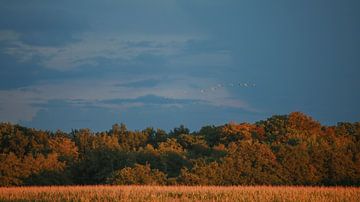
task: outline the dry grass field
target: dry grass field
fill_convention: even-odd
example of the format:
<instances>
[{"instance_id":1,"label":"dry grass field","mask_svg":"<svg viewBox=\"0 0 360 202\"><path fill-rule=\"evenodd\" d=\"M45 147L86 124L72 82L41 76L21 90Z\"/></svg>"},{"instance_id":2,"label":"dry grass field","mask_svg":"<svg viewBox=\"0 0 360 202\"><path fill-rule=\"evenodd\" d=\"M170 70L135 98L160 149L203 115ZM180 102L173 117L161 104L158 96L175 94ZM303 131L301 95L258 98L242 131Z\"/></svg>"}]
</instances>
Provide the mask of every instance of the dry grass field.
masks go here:
<instances>
[{"instance_id":1,"label":"dry grass field","mask_svg":"<svg viewBox=\"0 0 360 202\"><path fill-rule=\"evenodd\" d=\"M360 188L328 187L282 187L260 186L239 186L227 187L205 186L52 186L50 187L18 187L0 188L0 201L173 201L171 202L180 201L290 201L321 201L325 202L332 201L360 201Z\"/></svg>"}]
</instances>

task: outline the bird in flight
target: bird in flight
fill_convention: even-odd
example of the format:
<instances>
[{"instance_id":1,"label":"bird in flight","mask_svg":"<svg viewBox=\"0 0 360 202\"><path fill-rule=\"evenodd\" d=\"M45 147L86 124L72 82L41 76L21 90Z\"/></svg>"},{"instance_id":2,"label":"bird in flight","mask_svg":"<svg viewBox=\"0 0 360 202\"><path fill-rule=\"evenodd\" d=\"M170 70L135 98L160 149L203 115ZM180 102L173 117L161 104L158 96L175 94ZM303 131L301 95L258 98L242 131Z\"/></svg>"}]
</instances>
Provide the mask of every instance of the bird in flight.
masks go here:
<instances>
[{"instance_id":1,"label":"bird in flight","mask_svg":"<svg viewBox=\"0 0 360 202\"><path fill-rule=\"evenodd\" d=\"M217 85L206 88L204 88L200 89L200 93L205 94L203 93L210 92L216 92L214 91L218 90L222 88L225 88L227 86L232 88L237 86L234 85L234 83L228 83L227 85L222 83L218 83ZM242 82L238 83L238 87L243 88L247 88L256 87L256 84L254 83L240 83Z\"/></svg>"}]
</instances>

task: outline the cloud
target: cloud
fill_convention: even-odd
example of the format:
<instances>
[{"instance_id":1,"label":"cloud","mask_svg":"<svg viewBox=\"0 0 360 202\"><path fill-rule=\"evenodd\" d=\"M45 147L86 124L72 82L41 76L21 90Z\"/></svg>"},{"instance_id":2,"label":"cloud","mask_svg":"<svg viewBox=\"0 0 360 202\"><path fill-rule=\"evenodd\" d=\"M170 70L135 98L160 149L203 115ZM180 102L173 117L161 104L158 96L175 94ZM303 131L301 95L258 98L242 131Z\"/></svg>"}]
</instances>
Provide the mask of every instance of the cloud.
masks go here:
<instances>
[{"instance_id":1,"label":"cloud","mask_svg":"<svg viewBox=\"0 0 360 202\"><path fill-rule=\"evenodd\" d=\"M86 65L91 66L102 65L97 63L99 59L104 59L122 61L130 63L135 62L138 57L144 55L148 55L166 57L179 54L185 42L194 37L184 36L120 36L116 34L110 35L104 35L103 33L99 35L89 33L79 36L80 40L74 42L60 47L54 46L38 46L26 44L17 37L9 39L6 35L8 43L13 45L3 48L3 52L16 57L22 62L26 62L35 58L39 58L39 64L47 68L63 71L69 70Z\"/></svg>"},{"instance_id":2,"label":"cloud","mask_svg":"<svg viewBox=\"0 0 360 202\"><path fill-rule=\"evenodd\" d=\"M15 41L19 39L20 34L14 31L10 30L2 29L4 30L0 30L0 43L4 43L11 42Z\"/></svg>"},{"instance_id":3,"label":"cloud","mask_svg":"<svg viewBox=\"0 0 360 202\"><path fill-rule=\"evenodd\" d=\"M69 5L63 4L50 4L46 2L32 2L31 4L22 2L20 4L13 1L9 1L0 8L0 26L2 30L11 30L16 33L21 41L25 44L39 46L61 46L73 42L75 40L74 34L83 32L89 28L89 21L80 13L74 10Z\"/></svg>"},{"instance_id":4,"label":"cloud","mask_svg":"<svg viewBox=\"0 0 360 202\"><path fill-rule=\"evenodd\" d=\"M161 82L160 80L152 79L148 79L146 80L142 80L131 82L127 82L116 84L113 86L120 87L131 87L135 88L148 87L154 87L160 83Z\"/></svg>"},{"instance_id":5,"label":"cloud","mask_svg":"<svg viewBox=\"0 0 360 202\"><path fill-rule=\"evenodd\" d=\"M30 103L36 102L36 96L31 92L26 92L19 90L1 91L0 89L0 107L1 105L0 114L0 121L9 121L17 123L21 120L31 120L36 114L39 109L38 107L30 105L32 104Z\"/></svg>"},{"instance_id":6,"label":"cloud","mask_svg":"<svg viewBox=\"0 0 360 202\"><path fill-rule=\"evenodd\" d=\"M142 96L132 99L116 99L104 100L100 102L107 104L121 105L129 103L142 103L145 105L180 105L189 104L200 103L200 102L204 103L204 102L200 100L190 99L175 99L163 97L155 95L150 94L148 95Z\"/></svg>"},{"instance_id":7,"label":"cloud","mask_svg":"<svg viewBox=\"0 0 360 202\"><path fill-rule=\"evenodd\" d=\"M85 110L105 109L118 111L152 106L158 106L157 109L165 109L171 107L188 107L194 105L205 105L214 107L239 109L255 113L254 109L241 99L232 97L228 89L223 88L216 91L203 94L199 91L203 88L216 85L217 81L215 80L184 76L175 76L164 78L163 74L158 77L151 76L147 77L130 79L125 75L122 77L113 77L94 79L71 79L64 81L49 81L35 84L25 87L9 90L0 90L0 106L2 106L2 111L0 114L0 120L7 121L32 120L41 111L53 108L61 108L65 105ZM150 81L160 81L157 85L144 85ZM129 80L123 85L118 85L120 80ZM146 82L138 84L139 81Z\"/></svg>"},{"instance_id":8,"label":"cloud","mask_svg":"<svg viewBox=\"0 0 360 202\"><path fill-rule=\"evenodd\" d=\"M2 53L16 58L19 63L28 64L35 64L50 70L55 70L61 72L67 72L82 69L86 72L90 72L96 69L102 69L102 73L107 68L129 71L134 71L138 73L151 71L155 74L160 71L166 71L174 73L184 73L185 71L189 73L208 74L205 72L219 72L220 67L223 69L232 66L232 58L231 51L216 46L212 46L208 49L204 48L212 44L212 40L204 40L205 36L193 34L183 35L149 35L129 34L89 32L75 35L76 40L61 46L53 46L37 44L27 44L21 37L21 33L10 31L0 31L0 43L4 44L0 49Z\"/></svg>"},{"instance_id":9,"label":"cloud","mask_svg":"<svg viewBox=\"0 0 360 202\"><path fill-rule=\"evenodd\" d=\"M137 100L146 101L151 100L153 104L139 105L135 107L120 108L96 107L89 107L81 100L50 100L36 106L40 108L32 119L20 121L22 125L43 129L53 130L60 129L68 131L72 129L85 128L90 128L96 131L101 131L108 130L112 124L123 122L131 129L141 130L148 126L169 130L180 124L184 124L192 130L198 130L200 126L208 124L222 124L231 121L254 121L262 118L260 114L247 111L242 109L225 107L218 107L196 102L190 104L186 104L181 107L174 105L167 105L165 99L157 96L146 96L130 100L131 102ZM80 108L79 103L84 104L84 106Z\"/></svg>"},{"instance_id":10,"label":"cloud","mask_svg":"<svg viewBox=\"0 0 360 202\"><path fill-rule=\"evenodd\" d=\"M68 100L62 100L50 100L39 105L41 107L36 113L31 120L21 120L20 123L26 126L38 128L42 129L55 130L59 129L64 130L69 132L73 129L84 128L88 128L93 129L97 131L102 130L106 130L112 126L110 125L118 120L119 114L118 110L116 113L112 110L106 108L96 107L80 107Z\"/></svg>"},{"instance_id":11,"label":"cloud","mask_svg":"<svg viewBox=\"0 0 360 202\"><path fill-rule=\"evenodd\" d=\"M219 68L220 67L228 66L232 63L232 59L231 56L228 51L220 51L218 52L207 53L189 54L183 55L179 57L177 57L171 60L171 65L177 66L194 67L202 67L206 66L208 68L215 67Z\"/></svg>"}]
</instances>

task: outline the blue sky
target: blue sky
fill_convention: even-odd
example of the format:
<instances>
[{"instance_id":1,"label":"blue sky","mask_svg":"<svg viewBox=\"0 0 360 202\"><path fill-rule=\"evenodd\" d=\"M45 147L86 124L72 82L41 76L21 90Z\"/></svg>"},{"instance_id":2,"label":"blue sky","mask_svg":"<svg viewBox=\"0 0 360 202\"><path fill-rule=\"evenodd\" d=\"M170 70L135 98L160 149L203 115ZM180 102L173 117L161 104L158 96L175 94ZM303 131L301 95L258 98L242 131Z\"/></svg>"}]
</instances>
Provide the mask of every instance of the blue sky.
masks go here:
<instances>
[{"instance_id":1,"label":"blue sky","mask_svg":"<svg viewBox=\"0 0 360 202\"><path fill-rule=\"evenodd\" d=\"M97 131L110 129L112 124L123 122L131 129L142 129L149 126L169 130L183 123L192 130L197 130L202 126L210 124L222 124L230 121L241 122L254 122L276 114L286 114L293 111L302 111L324 124L331 125L341 121L360 121L360 115L360 54L360 12L360 2L356 0L307 0L299 1L277 0L273 1L257 0L246 1L236 0L213 1L209 0L155 0L151 1L129 0L29 1L1 0L0 15L0 121L7 121L37 128L53 130L60 129L68 131L74 128L90 128Z\"/></svg>"}]
</instances>

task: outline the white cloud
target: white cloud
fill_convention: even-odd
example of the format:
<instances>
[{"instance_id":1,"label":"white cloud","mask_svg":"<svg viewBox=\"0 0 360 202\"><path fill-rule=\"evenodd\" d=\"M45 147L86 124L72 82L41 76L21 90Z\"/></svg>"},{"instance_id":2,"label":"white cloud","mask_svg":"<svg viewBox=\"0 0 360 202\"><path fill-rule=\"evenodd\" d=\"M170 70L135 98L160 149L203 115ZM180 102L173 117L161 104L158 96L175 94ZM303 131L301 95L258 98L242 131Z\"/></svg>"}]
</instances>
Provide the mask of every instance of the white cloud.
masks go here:
<instances>
[{"instance_id":1,"label":"white cloud","mask_svg":"<svg viewBox=\"0 0 360 202\"><path fill-rule=\"evenodd\" d=\"M12 31L0 31L0 41L4 41L8 44L0 49L0 50L10 55L14 56L21 62L31 61L34 57L38 63L45 68L63 71L71 70L80 66L93 65L99 65L99 58L110 60L122 61L128 64L133 62L139 55L146 54L167 58L168 65L177 67L200 66L225 66L231 64L231 55L229 51L223 50L207 50L206 53L188 53L184 49L189 41L202 40L207 37L194 34L190 35L128 35L112 33L113 34L95 33L86 33L73 37L80 39L62 46L46 46L30 45L25 43L20 40L21 35Z\"/></svg>"},{"instance_id":2,"label":"white cloud","mask_svg":"<svg viewBox=\"0 0 360 202\"><path fill-rule=\"evenodd\" d=\"M0 32L0 40L7 41L11 46L5 47L3 51L6 53L17 57L20 61L25 62L30 60L35 57L40 60L40 64L47 68L64 71L84 65L96 65L99 58L103 58L113 60L121 60L130 61L138 56L142 54L151 54L157 56L168 56L180 54L181 50L186 42L190 40L196 39L196 36L163 36L159 35L149 36L108 34L100 33L102 34L90 33L84 34L77 36L80 40L64 46L55 47L29 45L24 43L19 40L20 35L9 31Z\"/></svg>"}]
</instances>

